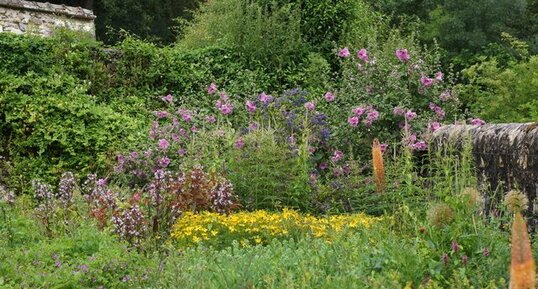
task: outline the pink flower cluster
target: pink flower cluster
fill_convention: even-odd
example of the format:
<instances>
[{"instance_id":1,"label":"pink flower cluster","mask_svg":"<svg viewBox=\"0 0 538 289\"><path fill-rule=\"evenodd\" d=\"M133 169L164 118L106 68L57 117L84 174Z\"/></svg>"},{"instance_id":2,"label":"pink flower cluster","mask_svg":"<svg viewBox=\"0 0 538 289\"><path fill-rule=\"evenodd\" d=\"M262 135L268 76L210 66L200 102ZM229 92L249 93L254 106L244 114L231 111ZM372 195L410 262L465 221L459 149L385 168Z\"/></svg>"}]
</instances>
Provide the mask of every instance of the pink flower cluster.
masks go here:
<instances>
[{"instance_id":1,"label":"pink flower cluster","mask_svg":"<svg viewBox=\"0 0 538 289\"><path fill-rule=\"evenodd\" d=\"M220 92L219 95L219 99L215 102L215 106L222 114L227 115L231 114L233 111L233 105L230 100L228 95L224 92Z\"/></svg>"},{"instance_id":2,"label":"pink flower cluster","mask_svg":"<svg viewBox=\"0 0 538 289\"><path fill-rule=\"evenodd\" d=\"M379 119L380 113L371 106L367 106L369 107L357 107L352 109L353 116L352 116L348 118L348 122L352 127L356 127L359 123L362 116L366 115L367 116L363 119L363 123L368 127L372 125L373 123Z\"/></svg>"}]
</instances>

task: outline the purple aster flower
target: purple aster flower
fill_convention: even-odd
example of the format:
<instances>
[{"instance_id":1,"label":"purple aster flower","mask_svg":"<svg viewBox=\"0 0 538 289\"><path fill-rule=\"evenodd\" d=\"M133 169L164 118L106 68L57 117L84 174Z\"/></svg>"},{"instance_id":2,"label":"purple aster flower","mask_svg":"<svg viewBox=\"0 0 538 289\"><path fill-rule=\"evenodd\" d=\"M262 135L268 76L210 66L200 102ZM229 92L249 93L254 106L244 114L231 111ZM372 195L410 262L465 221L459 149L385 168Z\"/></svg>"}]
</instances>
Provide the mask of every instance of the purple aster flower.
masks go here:
<instances>
[{"instance_id":1,"label":"purple aster flower","mask_svg":"<svg viewBox=\"0 0 538 289\"><path fill-rule=\"evenodd\" d=\"M443 73L440 71L438 71L435 76L436 80L439 81L443 81Z\"/></svg>"},{"instance_id":2,"label":"purple aster flower","mask_svg":"<svg viewBox=\"0 0 538 289\"><path fill-rule=\"evenodd\" d=\"M161 166L163 168L167 167L170 163L170 159L167 157L164 157L160 158L158 162L159 166Z\"/></svg>"},{"instance_id":3,"label":"purple aster flower","mask_svg":"<svg viewBox=\"0 0 538 289\"><path fill-rule=\"evenodd\" d=\"M186 149L182 148L178 150L177 153L178 155L182 156L186 155L187 152Z\"/></svg>"},{"instance_id":4,"label":"purple aster flower","mask_svg":"<svg viewBox=\"0 0 538 289\"><path fill-rule=\"evenodd\" d=\"M248 112L250 113L254 113L256 110L256 106L252 101L248 100L247 99L245 106Z\"/></svg>"},{"instance_id":5,"label":"purple aster flower","mask_svg":"<svg viewBox=\"0 0 538 289\"><path fill-rule=\"evenodd\" d=\"M235 141L234 146L237 149L241 149L243 148L245 144L243 138L239 137L241 138L239 138Z\"/></svg>"},{"instance_id":6,"label":"purple aster flower","mask_svg":"<svg viewBox=\"0 0 538 289\"><path fill-rule=\"evenodd\" d=\"M253 131L258 129L259 128L259 124L257 122L253 122L249 124L249 130Z\"/></svg>"},{"instance_id":7,"label":"purple aster flower","mask_svg":"<svg viewBox=\"0 0 538 289\"><path fill-rule=\"evenodd\" d=\"M225 115L228 115L232 113L233 111L233 105L231 103L227 103L223 105L218 109Z\"/></svg>"},{"instance_id":8,"label":"purple aster flower","mask_svg":"<svg viewBox=\"0 0 538 289\"><path fill-rule=\"evenodd\" d=\"M349 49L347 47L343 47L345 48L340 49L338 53L338 56L344 58L348 58L350 55Z\"/></svg>"},{"instance_id":9,"label":"purple aster flower","mask_svg":"<svg viewBox=\"0 0 538 289\"><path fill-rule=\"evenodd\" d=\"M173 102L173 96L171 94L167 94L169 95L164 96L161 98L164 102L171 103Z\"/></svg>"},{"instance_id":10,"label":"purple aster flower","mask_svg":"<svg viewBox=\"0 0 538 289\"><path fill-rule=\"evenodd\" d=\"M181 109L177 111L181 116L183 121L188 122L190 122L192 119L192 115L190 111L189 110Z\"/></svg>"},{"instance_id":11,"label":"purple aster flower","mask_svg":"<svg viewBox=\"0 0 538 289\"><path fill-rule=\"evenodd\" d=\"M331 159L333 162L337 162L342 159L344 155L342 151L338 150L335 150L332 157L331 158Z\"/></svg>"},{"instance_id":12,"label":"purple aster flower","mask_svg":"<svg viewBox=\"0 0 538 289\"><path fill-rule=\"evenodd\" d=\"M411 120L412 120L417 117L417 114L411 110L409 110L404 114L406 115L404 115L406 119L410 121Z\"/></svg>"},{"instance_id":13,"label":"purple aster flower","mask_svg":"<svg viewBox=\"0 0 538 289\"><path fill-rule=\"evenodd\" d=\"M401 61L406 62L409 60L410 60L410 56L407 50L408 49L397 49L395 53L396 57Z\"/></svg>"},{"instance_id":14,"label":"purple aster flower","mask_svg":"<svg viewBox=\"0 0 538 289\"><path fill-rule=\"evenodd\" d=\"M134 151L130 153L131 158L134 159L138 158L139 157L139 153L135 151Z\"/></svg>"},{"instance_id":15,"label":"purple aster flower","mask_svg":"<svg viewBox=\"0 0 538 289\"><path fill-rule=\"evenodd\" d=\"M355 107L357 108L353 108L352 111L355 115L360 117L361 116L366 112L366 109L363 107Z\"/></svg>"},{"instance_id":16,"label":"purple aster flower","mask_svg":"<svg viewBox=\"0 0 538 289\"><path fill-rule=\"evenodd\" d=\"M155 111L154 114L157 118L162 119L160 118L165 118L169 116L169 113L166 111Z\"/></svg>"},{"instance_id":17,"label":"purple aster flower","mask_svg":"<svg viewBox=\"0 0 538 289\"><path fill-rule=\"evenodd\" d=\"M106 186L106 180L102 178L100 180L99 178L96 182L96 184L98 187L102 187Z\"/></svg>"},{"instance_id":18,"label":"purple aster flower","mask_svg":"<svg viewBox=\"0 0 538 289\"><path fill-rule=\"evenodd\" d=\"M267 104L272 101L273 97L270 95L268 95L264 92L262 92L259 97L259 99L263 104Z\"/></svg>"},{"instance_id":19,"label":"purple aster flower","mask_svg":"<svg viewBox=\"0 0 538 289\"><path fill-rule=\"evenodd\" d=\"M175 142L179 142L180 140L180 136L178 134L174 133L171 135L172 140Z\"/></svg>"},{"instance_id":20,"label":"purple aster flower","mask_svg":"<svg viewBox=\"0 0 538 289\"><path fill-rule=\"evenodd\" d=\"M209 116L206 116L205 120L207 121L205 122L211 123L215 123L216 121L216 117L212 115L207 115Z\"/></svg>"},{"instance_id":21,"label":"purple aster flower","mask_svg":"<svg viewBox=\"0 0 538 289\"><path fill-rule=\"evenodd\" d=\"M349 117L347 121L352 127L356 127L358 125L359 121L359 117L355 116L351 117Z\"/></svg>"},{"instance_id":22,"label":"purple aster flower","mask_svg":"<svg viewBox=\"0 0 538 289\"><path fill-rule=\"evenodd\" d=\"M334 101L335 97L333 93L331 92L326 92L324 96L324 97L327 102L331 102Z\"/></svg>"},{"instance_id":23,"label":"purple aster flower","mask_svg":"<svg viewBox=\"0 0 538 289\"><path fill-rule=\"evenodd\" d=\"M424 77L426 76L421 76L420 81L423 87L428 87L432 86L432 85L434 81L432 78Z\"/></svg>"},{"instance_id":24,"label":"purple aster flower","mask_svg":"<svg viewBox=\"0 0 538 289\"><path fill-rule=\"evenodd\" d=\"M480 119L480 118L476 118L471 120L471 125L478 125L476 126L484 125L486 122Z\"/></svg>"},{"instance_id":25,"label":"purple aster flower","mask_svg":"<svg viewBox=\"0 0 538 289\"><path fill-rule=\"evenodd\" d=\"M428 126L431 131L434 132L439 129L441 125L440 124L439 122L430 122Z\"/></svg>"},{"instance_id":26,"label":"purple aster flower","mask_svg":"<svg viewBox=\"0 0 538 289\"><path fill-rule=\"evenodd\" d=\"M198 128L194 125L193 125L190 130L191 130L192 133L194 133L198 132Z\"/></svg>"},{"instance_id":27,"label":"purple aster flower","mask_svg":"<svg viewBox=\"0 0 538 289\"><path fill-rule=\"evenodd\" d=\"M363 61L366 62L368 62L368 54L366 49L364 48L360 49L357 53L357 57Z\"/></svg>"},{"instance_id":28,"label":"purple aster flower","mask_svg":"<svg viewBox=\"0 0 538 289\"><path fill-rule=\"evenodd\" d=\"M158 147L162 150L167 150L170 145L170 143L165 139L160 139L158 142Z\"/></svg>"},{"instance_id":29,"label":"purple aster flower","mask_svg":"<svg viewBox=\"0 0 538 289\"><path fill-rule=\"evenodd\" d=\"M423 141L419 141L411 145L411 147L413 150L422 151L427 149L427 144Z\"/></svg>"},{"instance_id":30,"label":"purple aster flower","mask_svg":"<svg viewBox=\"0 0 538 289\"><path fill-rule=\"evenodd\" d=\"M208 92L211 96L212 95L217 91L217 88L214 82L210 82L212 83L208 86Z\"/></svg>"},{"instance_id":31,"label":"purple aster flower","mask_svg":"<svg viewBox=\"0 0 538 289\"><path fill-rule=\"evenodd\" d=\"M393 112L394 115L399 115L403 116L406 112L405 109L399 106L395 106L397 107L394 107Z\"/></svg>"},{"instance_id":32,"label":"purple aster flower","mask_svg":"<svg viewBox=\"0 0 538 289\"><path fill-rule=\"evenodd\" d=\"M325 162L323 162L319 164L319 168L322 170L324 170L328 168L328 164Z\"/></svg>"},{"instance_id":33,"label":"purple aster flower","mask_svg":"<svg viewBox=\"0 0 538 289\"><path fill-rule=\"evenodd\" d=\"M314 111L315 109L315 104L312 102L306 102L304 105L305 108L310 111Z\"/></svg>"}]
</instances>

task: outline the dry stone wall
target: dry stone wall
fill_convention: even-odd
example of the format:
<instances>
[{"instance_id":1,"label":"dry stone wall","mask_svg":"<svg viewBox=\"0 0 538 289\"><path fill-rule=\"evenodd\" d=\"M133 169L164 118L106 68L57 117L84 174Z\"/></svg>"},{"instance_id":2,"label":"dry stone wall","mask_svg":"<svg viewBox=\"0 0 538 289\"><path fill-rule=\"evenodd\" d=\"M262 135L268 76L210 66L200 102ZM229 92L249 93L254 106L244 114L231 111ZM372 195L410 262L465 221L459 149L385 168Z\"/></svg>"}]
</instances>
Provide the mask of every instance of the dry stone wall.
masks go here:
<instances>
[{"instance_id":1,"label":"dry stone wall","mask_svg":"<svg viewBox=\"0 0 538 289\"><path fill-rule=\"evenodd\" d=\"M28 33L47 36L53 33L54 29L59 28L65 28L77 31L85 32L95 36L95 29L94 22L95 16L91 10L63 5L20 0L0 0L0 32L10 32L18 34Z\"/></svg>"}]
</instances>

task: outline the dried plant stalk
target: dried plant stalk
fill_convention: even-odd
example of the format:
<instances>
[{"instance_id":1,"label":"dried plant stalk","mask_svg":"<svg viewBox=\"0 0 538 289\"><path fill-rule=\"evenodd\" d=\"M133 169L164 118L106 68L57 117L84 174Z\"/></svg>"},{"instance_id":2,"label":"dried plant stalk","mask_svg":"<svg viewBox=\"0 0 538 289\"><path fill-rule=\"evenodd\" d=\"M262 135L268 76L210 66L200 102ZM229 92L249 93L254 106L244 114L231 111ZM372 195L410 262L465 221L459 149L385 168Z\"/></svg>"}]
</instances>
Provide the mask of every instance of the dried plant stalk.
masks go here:
<instances>
[{"instance_id":1,"label":"dried plant stalk","mask_svg":"<svg viewBox=\"0 0 538 289\"><path fill-rule=\"evenodd\" d=\"M384 177L384 171L383 156L380 144L378 139L377 138L373 140L372 151L373 168L374 172L374 176L376 187L376 191L379 192L383 192L385 186Z\"/></svg>"},{"instance_id":2,"label":"dried plant stalk","mask_svg":"<svg viewBox=\"0 0 538 289\"><path fill-rule=\"evenodd\" d=\"M510 289L535 289L535 264L531 249L531 246L528 234L526 223L520 212L516 212L512 228L512 241L510 275Z\"/></svg>"}]
</instances>

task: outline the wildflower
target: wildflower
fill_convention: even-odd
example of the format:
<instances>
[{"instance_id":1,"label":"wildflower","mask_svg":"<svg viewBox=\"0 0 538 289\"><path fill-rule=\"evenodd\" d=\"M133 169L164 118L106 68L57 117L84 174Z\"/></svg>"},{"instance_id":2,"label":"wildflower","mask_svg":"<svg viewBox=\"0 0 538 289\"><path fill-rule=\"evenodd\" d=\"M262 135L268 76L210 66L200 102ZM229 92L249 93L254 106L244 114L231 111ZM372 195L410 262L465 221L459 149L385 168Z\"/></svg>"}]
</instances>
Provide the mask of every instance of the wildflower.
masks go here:
<instances>
[{"instance_id":1,"label":"wildflower","mask_svg":"<svg viewBox=\"0 0 538 289\"><path fill-rule=\"evenodd\" d=\"M439 122L432 122L428 124L428 128L432 131L430 132L434 132L439 129L441 125L440 124Z\"/></svg>"},{"instance_id":2,"label":"wildflower","mask_svg":"<svg viewBox=\"0 0 538 289\"><path fill-rule=\"evenodd\" d=\"M366 112L366 109L363 107L355 107L357 108L353 108L352 111L355 115L360 117L361 116Z\"/></svg>"},{"instance_id":3,"label":"wildflower","mask_svg":"<svg viewBox=\"0 0 538 289\"><path fill-rule=\"evenodd\" d=\"M522 191L516 190L512 190L507 193L507 194L504 199L504 203L507 207L509 211L514 213L516 212L520 212L526 210L528 207L529 201L526 195L521 192Z\"/></svg>"},{"instance_id":4,"label":"wildflower","mask_svg":"<svg viewBox=\"0 0 538 289\"><path fill-rule=\"evenodd\" d=\"M198 132L198 128L194 125L193 125L190 130L191 130L192 133L194 133Z\"/></svg>"},{"instance_id":5,"label":"wildflower","mask_svg":"<svg viewBox=\"0 0 538 289\"><path fill-rule=\"evenodd\" d=\"M206 116L205 120L207 121L205 122L211 123L215 123L216 121L216 117L212 115L207 115L209 116Z\"/></svg>"},{"instance_id":6,"label":"wildflower","mask_svg":"<svg viewBox=\"0 0 538 289\"><path fill-rule=\"evenodd\" d=\"M306 102L304 105L305 108L310 111L314 111L315 109L315 104L312 102Z\"/></svg>"},{"instance_id":7,"label":"wildflower","mask_svg":"<svg viewBox=\"0 0 538 289\"><path fill-rule=\"evenodd\" d=\"M98 179L96 182L96 184L98 187L102 187L106 186L106 179L100 178L102 179Z\"/></svg>"},{"instance_id":8,"label":"wildflower","mask_svg":"<svg viewBox=\"0 0 538 289\"><path fill-rule=\"evenodd\" d=\"M76 184L76 182L73 173L69 172L66 172L62 174L59 185L58 191L58 195L60 200L63 204L66 207L71 204L73 196L73 192L75 188Z\"/></svg>"},{"instance_id":9,"label":"wildflower","mask_svg":"<svg viewBox=\"0 0 538 289\"><path fill-rule=\"evenodd\" d=\"M358 125L359 121L359 117L355 116L351 117L349 117L347 121L352 127L356 127Z\"/></svg>"},{"instance_id":10,"label":"wildflower","mask_svg":"<svg viewBox=\"0 0 538 289\"><path fill-rule=\"evenodd\" d=\"M170 114L169 115L168 111L156 111L152 113L158 118L167 118Z\"/></svg>"},{"instance_id":11,"label":"wildflower","mask_svg":"<svg viewBox=\"0 0 538 289\"><path fill-rule=\"evenodd\" d=\"M454 213L452 209L446 204L442 203L438 203L431 206L427 213L427 218L430 223L435 227L440 228L451 223L454 219Z\"/></svg>"},{"instance_id":12,"label":"wildflower","mask_svg":"<svg viewBox=\"0 0 538 289\"><path fill-rule=\"evenodd\" d=\"M89 266L85 264L82 264L78 266L78 271L79 271L85 274L89 272Z\"/></svg>"},{"instance_id":13,"label":"wildflower","mask_svg":"<svg viewBox=\"0 0 538 289\"><path fill-rule=\"evenodd\" d=\"M407 50L408 49L397 49L395 53L397 58L401 61L404 62L410 60L410 56Z\"/></svg>"},{"instance_id":14,"label":"wildflower","mask_svg":"<svg viewBox=\"0 0 538 289\"><path fill-rule=\"evenodd\" d=\"M462 257L462 261L463 265L466 265L468 261L468 256L467 255L463 255Z\"/></svg>"},{"instance_id":15,"label":"wildflower","mask_svg":"<svg viewBox=\"0 0 538 289\"><path fill-rule=\"evenodd\" d=\"M444 265L447 265L449 261L449 257L448 254L444 253L443 252L441 259L443 261Z\"/></svg>"},{"instance_id":16,"label":"wildflower","mask_svg":"<svg viewBox=\"0 0 538 289\"><path fill-rule=\"evenodd\" d=\"M233 105L230 103L228 103L223 105L218 109L225 115L227 115L232 113L233 111Z\"/></svg>"},{"instance_id":17,"label":"wildflower","mask_svg":"<svg viewBox=\"0 0 538 289\"><path fill-rule=\"evenodd\" d=\"M182 156L186 155L187 152L186 149L182 148L180 148L177 152L178 155Z\"/></svg>"},{"instance_id":18,"label":"wildflower","mask_svg":"<svg viewBox=\"0 0 538 289\"><path fill-rule=\"evenodd\" d=\"M423 141L419 141L411 145L411 147L413 150L422 151L427 149L427 144Z\"/></svg>"},{"instance_id":19,"label":"wildflower","mask_svg":"<svg viewBox=\"0 0 538 289\"><path fill-rule=\"evenodd\" d=\"M254 113L256 110L256 106L252 101L248 100L247 99L245 106L248 112L250 113Z\"/></svg>"},{"instance_id":20,"label":"wildflower","mask_svg":"<svg viewBox=\"0 0 538 289\"><path fill-rule=\"evenodd\" d=\"M164 96L161 98L164 102L171 103L173 102L173 96L171 94L167 94L169 95Z\"/></svg>"},{"instance_id":21,"label":"wildflower","mask_svg":"<svg viewBox=\"0 0 538 289\"><path fill-rule=\"evenodd\" d=\"M337 162L342 159L344 155L343 156L343 152L339 150L335 150L332 157L331 156L331 160L334 162Z\"/></svg>"},{"instance_id":22,"label":"wildflower","mask_svg":"<svg viewBox=\"0 0 538 289\"><path fill-rule=\"evenodd\" d=\"M254 131L258 129L259 128L259 124L257 122L253 122L249 124L249 130Z\"/></svg>"},{"instance_id":23,"label":"wildflower","mask_svg":"<svg viewBox=\"0 0 538 289\"><path fill-rule=\"evenodd\" d=\"M421 75L420 81L423 87L428 87L432 86L433 82L434 82L432 78L426 77L423 75L422 77Z\"/></svg>"},{"instance_id":24,"label":"wildflower","mask_svg":"<svg viewBox=\"0 0 538 289\"><path fill-rule=\"evenodd\" d=\"M363 61L366 62L368 62L368 54L366 49L364 48L360 49L357 53L357 57Z\"/></svg>"},{"instance_id":25,"label":"wildflower","mask_svg":"<svg viewBox=\"0 0 538 289\"><path fill-rule=\"evenodd\" d=\"M436 113L439 118L444 118L445 114L444 110L439 106L434 103L430 102L429 106L430 110Z\"/></svg>"},{"instance_id":26,"label":"wildflower","mask_svg":"<svg viewBox=\"0 0 538 289\"><path fill-rule=\"evenodd\" d=\"M183 121L188 122L190 122L192 119L192 115L190 111L189 110L181 109L177 111L181 116Z\"/></svg>"},{"instance_id":27,"label":"wildflower","mask_svg":"<svg viewBox=\"0 0 538 289\"><path fill-rule=\"evenodd\" d=\"M418 231L422 234L424 234L426 232L426 228L422 227L420 227Z\"/></svg>"},{"instance_id":28,"label":"wildflower","mask_svg":"<svg viewBox=\"0 0 538 289\"><path fill-rule=\"evenodd\" d=\"M439 70L436 74L435 78L437 79L435 80L442 81L443 81L443 73L440 71Z\"/></svg>"},{"instance_id":29,"label":"wildflower","mask_svg":"<svg viewBox=\"0 0 538 289\"><path fill-rule=\"evenodd\" d=\"M133 159L135 159L139 157L139 153L135 151L134 151L130 153L130 157Z\"/></svg>"},{"instance_id":30,"label":"wildflower","mask_svg":"<svg viewBox=\"0 0 538 289\"><path fill-rule=\"evenodd\" d=\"M338 56L342 58L348 58L350 55L349 49L347 47L343 47L345 48L340 49L338 53Z\"/></svg>"},{"instance_id":31,"label":"wildflower","mask_svg":"<svg viewBox=\"0 0 538 289\"><path fill-rule=\"evenodd\" d=\"M467 187L461 192L461 196L465 204L470 207L475 207L479 205L482 201L482 199L480 193L476 188L472 187Z\"/></svg>"},{"instance_id":32,"label":"wildflower","mask_svg":"<svg viewBox=\"0 0 538 289\"><path fill-rule=\"evenodd\" d=\"M180 136L178 134L174 133L171 135L172 140L175 142L179 142L180 140Z\"/></svg>"},{"instance_id":33,"label":"wildflower","mask_svg":"<svg viewBox=\"0 0 538 289\"><path fill-rule=\"evenodd\" d=\"M490 250L486 247L485 247L482 252L482 254L484 257L488 257L490 254Z\"/></svg>"},{"instance_id":34,"label":"wildflower","mask_svg":"<svg viewBox=\"0 0 538 289\"><path fill-rule=\"evenodd\" d=\"M327 102L331 102L334 101L335 97L333 93L331 92L326 92L324 96Z\"/></svg>"},{"instance_id":35,"label":"wildflower","mask_svg":"<svg viewBox=\"0 0 538 289\"><path fill-rule=\"evenodd\" d=\"M158 142L158 146L161 150L165 150L169 148L170 144L166 139L160 139Z\"/></svg>"},{"instance_id":36,"label":"wildflower","mask_svg":"<svg viewBox=\"0 0 538 289\"><path fill-rule=\"evenodd\" d=\"M399 106L397 106L393 108L393 114L395 115L399 115L403 116L406 112L405 109Z\"/></svg>"},{"instance_id":37,"label":"wildflower","mask_svg":"<svg viewBox=\"0 0 538 289\"><path fill-rule=\"evenodd\" d=\"M417 114L411 110L409 110L405 113L404 117L408 120L410 121L417 117Z\"/></svg>"},{"instance_id":38,"label":"wildflower","mask_svg":"<svg viewBox=\"0 0 538 289\"><path fill-rule=\"evenodd\" d=\"M370 126L374 121L378 120L379 116L379 112L376 110L372 110L367 114L367 118L364 121L367 126Z\"/></svg>"},{"instance_id":39,"label":"wildflower","mask_svg":"<svg viewBox=\"0 0 538 289\"><path fill-rule=\"evenodd\" d=\"M239 138L235 141L234 146L237 149L241 149L243 148L245 144L243 138L239 137L241 138Z\"/></svg>"},{"instance_id":40,"label":"wildflower","mask_svg":"<svg viewBox=\"0 0 538 289\"><path fill-rule=\"evenodd\" d=\"M162 157L158 162L159 166L164 168L168 166L170 163L170 159L167 157Z\"/></svg>"},{"instance_id":41,"label":"wildflower","mask_svg":"<svg viewBox=\"0 0 538 289\"><path fill-rule=\"evenodd\" d=\"M453 242L452 240L451 247L451 248L453 252L457 252L459 249L459 244L454 240Z\"/></svg>"},{"instance_id":42,"label":"wildflower","mask_svg":"<svg viewBox=\"0 0 538 289\"><path fill-rule=\"evenodd\" d=\"M319 168L322 170L324 170L328 168L328 164L325 162L323 162L319 164Z\"/></svg>"},{"instance_id":43,"label":"wildflower","mask_svg":"<svg viewBox=\"0 0 538 289\"><path fill-rule=\"evenodd\" d=\"M478 125L476 126L484 125L486 122L480 119L480 118L476 118L471 120L471 125Z\"/></svg>"},{"instance_id":44,"label":"wildflower","mask_svg":"<svg viewBox=\"0 0 538 289\"><path fill-rule=\"evenodd\" d=\"M267 104L272 101L273 97L270 95L268 95L264 92L262 92L259 97L259 99L263 104Z\"/></svg>"},{"instance_id":45,"label":"wildflower","mask_svg":"<svg viewBox=\"0 0 538 289\"><path fill-rule=\"evenodd\" d=\"M384 190L385 182L384 166L383 161L382 153L379 141L376 137L373 141L372 150L372 160L374 173L374 177L376 185L376 190L377 192L381 192Z\"/></svg>"},{"instance_id":46,"label":"wildflower","mask_svg":"<svg viewBox=\"0 0 538 289\"><path fill-rule=\"evenodd\" d=\"M169 116L169 113L166 111L155 111L154 114L156 117L160 119L165 118Z\"/></svg>"},{"instance_id":47,"label":"wildflower","mask_svg":"<svg viewBox=\"0 0 538 289\"><path fill-rule=\"evenodd\" d=\"M452 94L453 93L449 90L445 90L447 91L444 91L440 94L439 99L442 101L447 101L451 98Z\"/></svg>"},{"instance_id":48,"label":"wildflower","mask_svg":"<svg viewBox=\"0 0 538 289\"><path fill-rule=\"evenodd\" d=\"M380 145L381 152L383 153L387 150L388 146L388 144L382 143Z\"/></svg>"},{"instance_id":49,"label":"wildflower","mask_svg":"<svg viewBox=\"0 0 538 289\"><path fill-rule=\"evenodd\" d=\"M216 92L217 88L214 82L210 82L212 83L208 86L208 94L212 95Z\"/></svg>"}]
</instances>

